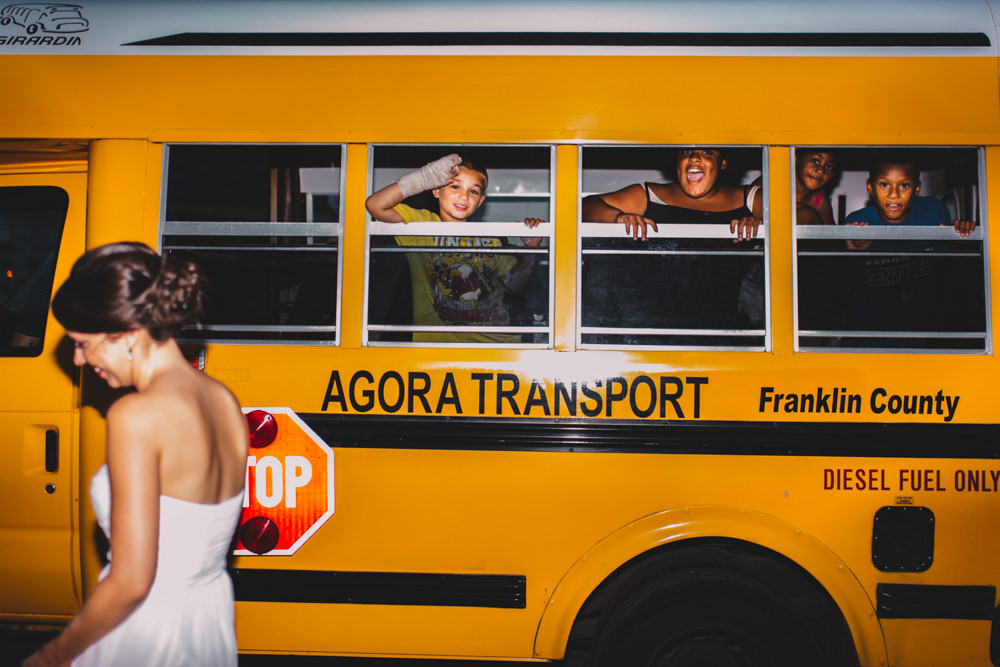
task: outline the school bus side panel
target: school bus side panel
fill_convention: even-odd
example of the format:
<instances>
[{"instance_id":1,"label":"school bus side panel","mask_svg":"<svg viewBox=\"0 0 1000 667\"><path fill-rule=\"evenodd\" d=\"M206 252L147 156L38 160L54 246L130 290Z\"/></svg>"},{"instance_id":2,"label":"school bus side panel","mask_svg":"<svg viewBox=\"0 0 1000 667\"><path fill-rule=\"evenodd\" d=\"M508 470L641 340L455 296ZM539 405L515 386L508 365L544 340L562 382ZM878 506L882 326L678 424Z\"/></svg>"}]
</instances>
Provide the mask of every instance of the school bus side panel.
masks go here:
<instances>
[{"instance_id":1,"label":"school bus side panel","mask_svg":"<svg viewBox=\"0 0 1000 667\"><path fill-rule=\"evenodd\" d=\"M157 245L161 154L158 142L345 142L347 150L341 346L209 344L206 371L230 385L245 406L287 406L314 420L341 414L328 392L334 371L346 386L358 371L372 375L357 388L368 392L389 372L428 374L437 392L446 373L458 378L464 414L418 414L443 420L437 445L360 446L328 436L336 456L336 514L292 557L237 557L236 568L384 573L483 573L526 577L525 609L237 601L240 650L559 659L579 604L616 562L657 546L706 536L758 542L796 561L842 601L865 663L945 664L986 659L990 630L987 622L880 621L870 613L876 585L883 582L941 585L996 583L999 572L983 555L1000 550L1000 535L980 527L1000 521L994 494L903 487L903 474L916 459L884 455L781 456L751 448L720 456L662 451L602 451L478 449L476 440L447 440L447 427L465 417L556 418L524 402L532 378L601 381L639 374L677 378L688 391L680 403L686 411L656 423L668 432L675 418L722 422L937 422L937 415L858 414L791 414L763 404L763 390L802 394L843 387L867 397L874 392L962 395L956 425L994 422L993 394L969 378L993 374L995 358L969 355L792 355L793 287L789 144L912 144L977 145L1000 143L1000 102L996 57L741 57L575 56L4 56L0 89L19 92L6 100L0 136L113 137L93 142L88 245L131 238ZM558 146L554 350L361 348L364 307L364 155L371 142L582 142L767 145L785 165L771 170L772 233L772 350L758 353L575 350L578 286L576 145ZM922 573L880 573L870 561L873 512L900 499L935 509L942 536L934 568ZM379 103L386 88L410 88L416 80L434 87L458 60L477 80L463 91L467 114L430 104ZM81 494L103 456L103 410L111 399L91 374L83 379ZM878 471L885 488L828 488L828 476L846 468ZM519 375L522 391L510 403L495 396L496 381L476 387L473 373ZM343 413L387 420L397 417L359 394L345 399ZM990 462L949 460L929 465L945 485L966 468L991 469ZM94 544L83 546L85 591L95 582L100 563ZM4 387L26 418L40 419L28 393ZM623 400L596 415L639 421ZM705 379L699 412L692 411L689 375ZM935 84L956 91L915 100L911 93ZM81 230L78 246L60 258L61 278L84 245ZM46 407L54 397L73 409L66 386L46 394ZM827 87L816 78L832 82L828 100L802 107ZM33 377L26 362L4 377ZM85 502L83 529L88 540L94 524ZM588 564L600 553L601 574Z\"/></svg>"},{"instance_id":2,"label":"school bus side panel","mask_svg":"<svg viewBox=\"0 0 1000 667\"><path fill-rule=\"evenodd\" d=\"M497 104L495 87L486 84L469 90L464 103L476 112L476 140L557 141L592 140L679 143L758 143L764 135L769 143L880 143L890 136L901 142L966 144L993 143L1000 129L1000 106L995 58L829 58L711 57L465 56L462 61L483 82L516 82L516 104ZM32 92L9 97L6 118L34 120L31 125L0 121L0 136L37 136L40 126L50 136L83 137L100 136L207 141L406 141L432 141L468 136L468 115L446 113L436 104L410 104L402 114L398 103L369 103L395 84L406 88L431 72L447 71L453 57L252 57L5 56L0 85L5 90ZM887 95L881 72L892 72L903 89L912 90L917 79L925 86L945 86L962 93L926 95L917 101L909 95ZM811 105L807 114L791 100L814 98L817 72L837 86L837 101ZM266 81L304 93L302 104L289 104L285 94L264 95L247 81ZM740 103L740 86L754 86L753 100L790 101L785 104ZM37 82L51 79L53 70L75 85L38 87ZM733 83L733 92L720 88L723 81ZM277 131L265 138L261 130Z\"/></svg>"}]
</instances>

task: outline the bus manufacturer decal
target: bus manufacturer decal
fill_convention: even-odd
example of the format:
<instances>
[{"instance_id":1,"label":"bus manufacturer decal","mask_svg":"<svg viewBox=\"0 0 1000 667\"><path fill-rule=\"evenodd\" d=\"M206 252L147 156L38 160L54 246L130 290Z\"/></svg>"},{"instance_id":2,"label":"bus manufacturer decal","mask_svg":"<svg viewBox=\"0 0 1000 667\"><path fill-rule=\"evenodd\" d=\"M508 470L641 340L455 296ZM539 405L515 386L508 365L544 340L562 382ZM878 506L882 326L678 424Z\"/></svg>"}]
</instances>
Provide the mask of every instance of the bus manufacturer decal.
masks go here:
<instances>
[{"instance_id":1,"label":"bus manufacturer decal","mask_svg":"<svg viewBox=\"0 0 1000 667\"><path fill-rule=\"evenodd\" d=\"M7 34L0 34L0 45L11 46L78 46L82 44L82 39L77 33L87 32L90 27L89 20L83 16L83 6L78 4L52 3L11 3L0 8L0 30Z\"/></svg>"}]
</instances>

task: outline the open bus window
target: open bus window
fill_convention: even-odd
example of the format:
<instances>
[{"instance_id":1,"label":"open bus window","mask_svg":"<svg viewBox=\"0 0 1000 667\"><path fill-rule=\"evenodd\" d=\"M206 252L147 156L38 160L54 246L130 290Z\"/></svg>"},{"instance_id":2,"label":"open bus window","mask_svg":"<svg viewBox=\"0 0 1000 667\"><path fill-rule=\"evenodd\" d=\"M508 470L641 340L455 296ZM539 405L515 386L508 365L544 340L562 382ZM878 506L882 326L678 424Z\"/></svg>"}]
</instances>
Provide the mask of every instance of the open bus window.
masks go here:
<instances>
[{"instance_id":1,"label":"open bus window","mask_svg":"<svg viewBox=\"0 0 1000 667\"><path fill-rule=\"evenodd\" d=\"M486 170L485 200L465 222L440 222L438 201L430 190L407 198L393 211L401 211L407 224L369 219L369 248L366 326L366 341L370 345L551 346L551 252L554 219L553 178L554 147L546 146L444 145L377 145L370 148L369 194L377 192L407 173L454 152ZM543 222L534 227L527 227L524 220L532 218Z\"/></svg>"},{"instance_id":2,"label":"open bus window","mask_svg":"<svg viewBox=\"0 0 1000 667\"><path fill-rule=\"evenodd\" d=\"M766 220L760 224L755 240L736 242L730 227L731 220L750 218L755 206L760 214L763 200L763 149L755 147L618 147L590 146L581 148L582 179L580 241L581 255L580 342L583 347L612 346L641 346L655 348L765 349L768 345L767 318ZM633 239L623 224L601 219L615 214L615 208L656 222L657 230L647 227L647 240ZM700 210L699 187L722 194L708 210Z\"/></svg>"},{"instance_id":3,"label":"open bus window","mask_svg":"<svg viewBox=\"0 0 1000 667\"><path fill-rule=\"evenodd\" d=\"M162 251L181 255L198 263L210 280L209 307L205 322L199 329L184 332L184 340L227 342L255 341L337 343L337 333L342 209L343 147L339 145L173 145L166 147L166 193L162 229Z\"/></svg>"},{"instance_id":4,"label":"open bus window","mask_svg":"<svg viewBox=\"0 0 1000 667\"><path fill-rule=\"evenodd\" d=\"M833 150L838 172L822 193L829 199L835 225L801 224L804 220L816 220L809 209L798 208L795 228L797 285L797 348L806 351L861 350L988 352L986 312L985 233L981 212L982 153L978 148L880 148L843 148ZM957 233L953 221L962 219L966 228L976 225L967 236ZM827 149L800 146L795 152L800 156Z\"/></svg>"},{"instance_id":5,"label":"open bus window","mask_svg":"<svg viewBox=\"0 0 1000 667\"><path fill-rule=\"evenodd\" d=\"M0 356L38 356L42 351L58 251L68 206L68 194L60 188L47 186L0 187Z\"/></svg>"}]
</instances>

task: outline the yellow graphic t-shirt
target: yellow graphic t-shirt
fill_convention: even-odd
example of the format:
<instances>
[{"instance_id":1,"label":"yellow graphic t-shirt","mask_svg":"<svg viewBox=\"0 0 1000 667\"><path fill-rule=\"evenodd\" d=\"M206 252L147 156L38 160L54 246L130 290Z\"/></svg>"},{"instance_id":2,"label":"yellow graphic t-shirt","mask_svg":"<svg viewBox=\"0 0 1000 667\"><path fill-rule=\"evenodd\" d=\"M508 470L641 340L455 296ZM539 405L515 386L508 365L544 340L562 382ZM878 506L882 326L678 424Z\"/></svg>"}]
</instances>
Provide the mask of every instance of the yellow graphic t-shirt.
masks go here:
<instances>
[{"instance_id":1,"label":"yellow graphic t-shirt","mask_svg":"<svg viewBox=\"0 0 1000 667\"><path fill-rule=\"evenodd\" d=\"M503 301L505 289L501 277L516 267L517 259L511 255L465 251L461 249L502 248L504 243L497 237L407 236L396 238L397 245L454 248L455 251L407 253L411 278L413 305L413 323L417 325L490 325L503 326L509 324L509 315ZM470 333L414 333L414 341L481 342L519 342L519 336L512 334ZM431 211L398 204L393 208L405 222L440 222L440 217Z\"/></svg>"}]
</instances>

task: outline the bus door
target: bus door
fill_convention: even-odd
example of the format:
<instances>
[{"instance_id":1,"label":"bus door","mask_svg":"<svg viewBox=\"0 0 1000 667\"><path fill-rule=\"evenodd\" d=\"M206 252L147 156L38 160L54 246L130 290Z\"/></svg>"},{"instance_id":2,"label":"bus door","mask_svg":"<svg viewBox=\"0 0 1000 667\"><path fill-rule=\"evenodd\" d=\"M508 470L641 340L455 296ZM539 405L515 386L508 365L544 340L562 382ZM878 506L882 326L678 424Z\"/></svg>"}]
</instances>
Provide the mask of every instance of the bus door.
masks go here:
<instances>
[{"instance_id":1,"label":"bus door","mask_svg":"<svg viewBox=\"0 0 1000 667\"><path fill-rule=\"evenodd\" d=\"M83 252L87 183L84 161L34 167L6 166L0 160L0 458L0 542L3 546L4 567L0 569L0 619L44 622L73 614L79 608L79 557L73 557L79 540L74 536L80 494L74 492L78 419L74 419L79 394L74 382L77 372L72 363L72 345L48 311L53 289L67 277L71 264Z\"/></svg>"}]
</instances>

